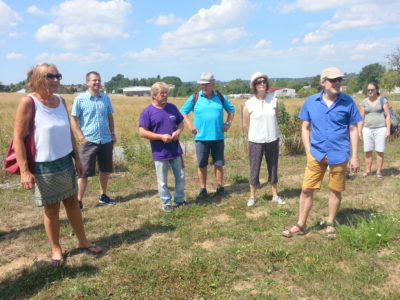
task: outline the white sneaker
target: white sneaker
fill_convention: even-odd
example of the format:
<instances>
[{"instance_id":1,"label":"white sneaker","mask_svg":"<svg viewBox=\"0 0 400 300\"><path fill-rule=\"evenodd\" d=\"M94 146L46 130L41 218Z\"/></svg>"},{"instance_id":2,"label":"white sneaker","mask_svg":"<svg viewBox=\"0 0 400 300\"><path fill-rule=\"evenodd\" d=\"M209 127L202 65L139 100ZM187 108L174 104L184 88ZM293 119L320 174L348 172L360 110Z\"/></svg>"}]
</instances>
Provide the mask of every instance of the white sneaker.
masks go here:
<instances>
[{"instance_id":1,"label":"white sneaker","mask_svg":"<svg viewBox=\"0 0 400 300\"><path fill-rule=\"evenodd\" d=\"M278 204L283 205L287 203L278 196L274 196L272 199L273 202L277 202Z\"/></svg>"},{"instance_id":2,"label":"white sneaker","mask_svg":"<svg viewBox=\"0 0 400 300\"><path fill-rule=\"evenodd\" d=\"M247 206L253 206L255 203L255 199L253 198L249 198L247 204Z\"/></svg>"}]
</instances>

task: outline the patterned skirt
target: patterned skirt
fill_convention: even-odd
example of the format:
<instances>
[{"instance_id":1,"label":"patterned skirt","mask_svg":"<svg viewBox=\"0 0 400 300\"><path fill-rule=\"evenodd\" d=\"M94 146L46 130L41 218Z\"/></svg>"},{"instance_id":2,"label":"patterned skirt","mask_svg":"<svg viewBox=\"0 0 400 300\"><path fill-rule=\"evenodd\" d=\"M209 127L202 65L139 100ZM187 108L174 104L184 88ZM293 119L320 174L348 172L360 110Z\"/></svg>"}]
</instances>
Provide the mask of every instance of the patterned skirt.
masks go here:
<instances>
[{"instance_id":1,"label":"patterned skirt","mask_svg":"<svg viewBox=\"0 0 400 300\"><path fill-rule=\"evenodd\" d=\"M35 206L45 206L57 203L70 197L77 193L78 188L76 178L74 165L72 161L72 155L68 153L68 155L54 161L48 162L36 162L34 171L35 179L35 184L32 191L33 195L33 201Z\"/></svg>"}]
</instances>

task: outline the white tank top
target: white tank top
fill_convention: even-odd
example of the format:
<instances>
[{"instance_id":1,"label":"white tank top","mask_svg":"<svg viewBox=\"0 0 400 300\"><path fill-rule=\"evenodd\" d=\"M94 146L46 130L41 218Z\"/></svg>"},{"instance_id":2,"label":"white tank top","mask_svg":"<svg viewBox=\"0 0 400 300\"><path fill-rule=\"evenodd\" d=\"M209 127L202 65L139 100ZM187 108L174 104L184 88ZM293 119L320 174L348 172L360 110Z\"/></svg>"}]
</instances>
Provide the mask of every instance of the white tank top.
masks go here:
<instances>
[{"instance_id":1,"label":"white tank top","mask_svg":"<svg viewBox=\"0 0 400 300\"><path fill-rule=\"evenodd\" d=\"M34 100L36 112L35 113L35 129L34 136L36 151L35 162L50 162L63 157L72 152L72 148L70 124L68 119L68 115L66 110L59 95L55 95L59 101L59 105L55 108L50 108L41 103L37 98L30 94L30 95Z\"/></svg>"},{"instance_id":2,"label":"white tank top","mask_svg":"<svg viewBox=\"0 0 400 300\"><path fill-rule=\"evenodd\" d=\"M247 108L249 113L249 124L248 141L256 143L269 143L274 141L279 138L277 117L276 112L277 100L273 93L268 93L264 100L260 100L255 97L254 96L245 102Z\"/></svg>"}]
</instances>

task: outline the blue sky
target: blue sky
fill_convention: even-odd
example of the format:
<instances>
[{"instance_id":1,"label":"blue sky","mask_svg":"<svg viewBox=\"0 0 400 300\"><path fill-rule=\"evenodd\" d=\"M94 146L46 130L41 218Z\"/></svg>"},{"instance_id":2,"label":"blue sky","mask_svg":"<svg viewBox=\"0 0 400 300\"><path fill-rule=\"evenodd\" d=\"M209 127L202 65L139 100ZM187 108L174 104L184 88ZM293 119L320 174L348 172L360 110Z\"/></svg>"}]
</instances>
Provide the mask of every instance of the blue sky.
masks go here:
<instances>
[{"instance_id":1,"label":"blue sky","mask_svg":"<svg viewBox=\"0 0 400 300\"><path fill-rule=\"evenodd\" d=\"M41 62L55 63L63 75L63 84L82 83L87 72L93 70L100 71L104 82L119 73L131 78L178 76L184 81L196 81L201 72L213 72L217 79L227 81L238 78L249 79L252 73L260 71L272 77L295 77L316 76L324 67L337 66L344 72L359 72L364 65L377 62L386 65L386 56L400 46L400 1L396 0L243 0L204 0L200 1L174 0L70 0L66 1L44 0L0 0L0 82L7 84L23 80L29 67Z\"/></svg>"}]
</instances>

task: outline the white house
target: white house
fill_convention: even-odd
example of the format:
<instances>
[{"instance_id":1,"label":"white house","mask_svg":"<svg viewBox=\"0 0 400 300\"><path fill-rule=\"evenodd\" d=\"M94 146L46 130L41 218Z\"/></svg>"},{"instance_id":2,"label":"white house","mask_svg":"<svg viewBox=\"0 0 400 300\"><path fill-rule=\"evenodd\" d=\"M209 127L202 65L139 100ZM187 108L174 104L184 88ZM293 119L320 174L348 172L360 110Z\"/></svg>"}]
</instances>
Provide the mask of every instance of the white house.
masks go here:
<instances>
[{"instance_id":1,"label":"white house","mask_svg":"<svg viewBox=\"0 0 400 300\"><path fill-rule=\"evenodd\" d=\"M270 88L269 87L268 92L274 93L276 97L287 97L292 98L296 97L296 94L295 89L287 88Z\"/></svg>"},{"instance_id":2,"label":"white house","mask_svg":"<svg viewBox=\"0 0 400 300\"><path fill-rule=\"evenodd\" d=\"M150 92L151 88L150 87L142 86L132 86L130 87L126 87L122 89L125 96L146 96L146 97L150 96L151 93Z\"/></svg>"}]
</instances>

